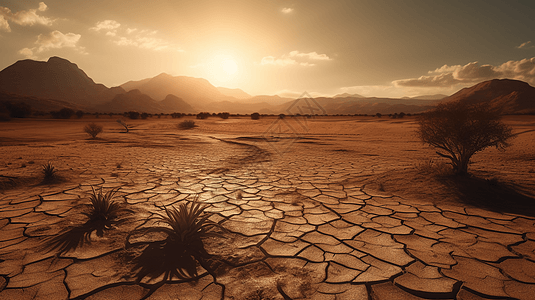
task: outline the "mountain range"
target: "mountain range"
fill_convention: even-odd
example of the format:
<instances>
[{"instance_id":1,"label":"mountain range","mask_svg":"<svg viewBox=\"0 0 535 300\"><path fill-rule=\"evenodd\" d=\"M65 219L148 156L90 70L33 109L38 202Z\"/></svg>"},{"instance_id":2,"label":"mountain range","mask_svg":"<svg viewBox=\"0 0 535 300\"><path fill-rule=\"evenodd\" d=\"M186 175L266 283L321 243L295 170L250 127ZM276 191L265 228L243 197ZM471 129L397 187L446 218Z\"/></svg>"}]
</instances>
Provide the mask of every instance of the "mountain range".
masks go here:
<instances>
[{"instance_id":1,"label":"mountain range","mask_svg":"<svg viewBox=\"0 0 535 300\"><path fill-rule=\"evenodd\" d=\"M207 79L184 76L174 76L164 73L151 78L127 82L117 87L108 87L96 83L82 70L75 64L63 58L51 57L48 61L20 60L0 72L0 101L16 101L28 103L35 110L47 111L65 107L92 112L110 112L119 113L133 110L150 113L171 113L175 112L194 113L202 111L239 113L244 114L255 112L266 114L287 113L287 109L292 109L295 99L271 95L252 96L239 89L233 89L213 86ZM314 97L314 105L318 105L322 108L321 113L336 114L415 113L423 112L432 108L441 101L455 101L484 102L494 107L500 107L504 113L535 113L535 88L522 81L507 79L496 79L477 84L469 88L465 88L450 96L440 94L414 97L389 98L366 97L356 94L339 94L332 97Z\"/></svg>"},{"instance_id":2,"label":"mountain range","mask_svg":"<svg viewBox=\"0 0 535 300\"><path fill-rule=\"evenodd\" d=\"M535 88L525 82L516 80L506 79L493 79L493 80L482 82L471 87L465 88L442 100L447 101L463 101L471 103L485 103L491 107L501 109L503 114L518 114L535 113Z\"/></svg>"}]
</instances>

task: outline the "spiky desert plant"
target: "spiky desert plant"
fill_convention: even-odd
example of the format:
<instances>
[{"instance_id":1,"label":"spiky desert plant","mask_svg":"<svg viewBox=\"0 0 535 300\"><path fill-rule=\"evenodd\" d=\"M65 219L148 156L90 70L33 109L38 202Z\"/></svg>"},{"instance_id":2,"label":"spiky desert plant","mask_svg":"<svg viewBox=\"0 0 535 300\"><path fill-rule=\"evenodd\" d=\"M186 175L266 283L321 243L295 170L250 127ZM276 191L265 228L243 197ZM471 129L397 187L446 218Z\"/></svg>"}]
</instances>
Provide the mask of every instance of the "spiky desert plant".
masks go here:
<instances>
[{"instance_id":1,"label":"spiky desert plant","mask_svg":"<svg viewBox=\"0 0 535 300\"><path fill-rule=\"evenodd\" d=\"M44 180L47 181L51 181L57 178L57 169L53 166L51 162L50 161L42 165L42 171L44 176Z\"/></svg>"},{"instance_id":2,"label":"spiky desert plant","mask_svg":"<svg viewBox=\"0 0 535 300\"><path fill-rule=\"evenodd\" d=\"M93 139L97 137L97 135L101 133L103 131L103 127L100 125L96 124L92 122L92 123L87 124L84 128L84 131L93 138Z\"/></svg>"},{"instance_id":3,"label":"spiky desert plant","mask_svg":"<svg viewBox=\"0 0 535 300\"><path fill-rule=\"evenodd\" d=\"M102 222L103 226L107 229L111 228L113 221L117 219L119 214L122 209L119 203L112 200L117 190L113 189L103 194L102 187L96 191L92 185L92 193L89 198L90 202L91 202L90 206L89 211L84 213L91 221L96 222Z\"/></svg>"},{"instance_id":4,"label":"spiky desert plant","mask_svg":"<svg viewBox=\"0 0 535 300\"><path fill-rule=\"evenodd\" d=\"M195 127L196 127L195 122L192 120L187 120L183 121L178 124L178 128L181 129L185 130L186 129L191 129Z\"/></svg>"},{"instance_id":5,"label":"spiky desert plant","mask_svg":"<svg viewBox=\"0 0 535 300\"><path fill-rule=\"evenodd\" d=\"M145 233L154 232L159 232L167 235L166 241L167 245L180 251L189 253L197 258L205 257L207 253L204 248L202 238L207 237L220 235L210 230L216 227L225 230L221 225L209 219L211 215L204 212L208 205L198 202L198 198L195 198L193 202L181 203L178 205L178 209L174 207L165 208L166 215L158 215L154 218L158 223L162 223L168 226L156 226L146 229Z\"/></svg>"}]
</instances>

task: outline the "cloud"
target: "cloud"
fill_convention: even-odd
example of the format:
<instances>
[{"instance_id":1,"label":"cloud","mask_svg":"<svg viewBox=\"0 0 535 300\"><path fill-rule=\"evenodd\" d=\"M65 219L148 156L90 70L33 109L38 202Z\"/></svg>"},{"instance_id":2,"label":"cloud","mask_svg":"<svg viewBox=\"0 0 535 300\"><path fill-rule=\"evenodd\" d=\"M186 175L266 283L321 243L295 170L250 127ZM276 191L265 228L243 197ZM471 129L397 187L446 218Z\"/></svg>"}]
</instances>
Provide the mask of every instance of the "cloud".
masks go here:
<instances>
[{"instance_id":1,"label":"cloud","mask_svg":"<svg viewBox=\"0 0 535 300\"><path fill-rule=\"evenodd\" d=\"M79 34L70 33L64 34L57 30L56 30L46 34L40 34L36 42L38 46L38 53L51 49L70 48L78 48L77 44L81 37L81 35Z\"/></svg>"},{"instance_id":2,"label":"cloud","mask_svg":"<svg viewBox=\"0 0 535 300\"><path fill-rule=\"evenodd\" d=\"M531 45L531 41L526 41L528 42L525 42L515 48L522 49L526 49L535 48L535 46Z\"/></svg>"},{"instance_id":3,"label":"cloud","mask_svg":"<svg viewBox=\"0 0 535 300\"><path fill-rule=\"evenodd\" d=\"M36 59L38 58L34 55L34 51L32 49L26 48L24 48L17 52L20 54L29 59Z\"/></svg>"},{"instance_id":4,"label":"cloud","mask_svg":"<svg viewBox=\"0 0 535 300\"><path fill-rule=\"evenodd\" d=\"M319 54L316 52L305 53L301 53L298 51L291 51L289 55L291 57L299 57L306 58L310 60L332 60L325 54Z\"/></svg>"},{"instance_id":5,"label":"cloud","mask_svg":"<svg viewBox=\"0 0 535 300\"><path fill-rule=\"evenodd\" d=\"M292 8L284 8L280 11L282 11L282 13L287 14L291 13L295 10Z\"/></svg>"},{"instance_id":6,"label":"cloud","mask_svg":"<svg viewBox=\"0 0 535 300\"><path fill-rule=\"evenodd\" d=\"M46 34L42 34L38 35L35 47L31 48L22 48L18 53L28 58L36 58L35 54L38 54L52 49L71 48L83 54L87 54L85 48L77 45L81 37L80 34L69 33L65 34L57 30L51 32Z\"/></svg>"},{"instance_id":7,"label":"cloud","mask_svg":"<svg viewBox=\"0 0 535 300\"><path fill-rule=\"evenodd\" d=\"M0 14L0 31L4 31L9 32L11 31L9 24L3 15Z\"/></svg>"},{"instance_id":8,"label":"cloud","mask_svg":"<svg viewBox=\"0 0 535 300\"><path fill-rule=\"evenodd\" d=\"M114 20L106 20L98 22L97 22L95 26L88 29L98 32L103 31L105 31L107 36L116 36L117 33L117 29L121 26L121 24Z\"/></svg>"},{"instance_id":9,"label":"cloud","mask_svg":"<svg viewBox=\"0 0 535 300\"><path fill-rule=\"evenodd\" d=\"M317 65L312 61L327 61L332 59L325 54L319 54L316 52L304 53L297 51L292 51L288 54L284 54L279 58L272 56L266 56L261 59L260 65L272 65L281 66L298 65L307 67L311 67Z\"/></svg>"},{"instance_id":10,"label":"cloud","mask_svg":"<svg viewBox=\"0 0 535 300\"><path fill-rule=\"evenodd\" d=\"M272 65L285 66L297 64L297 61L287 57L281 58L276 58L272 56L267 56L262 58L260 64L263 65Z\"/></svg>"},{"instance_id":11,"label":"cloud","mask_svg":"<svg viewBox=\"0 0 535 300\"><path fill-rule=\"evenodd\" d=\"M24 10L13 13L9 8L0 6L0 30L10 32L11 30L8 21L22 26L30 26L38 24L49 26L55 21L51 19L37 14L38 11L42 12L47 10L47 5L43 2L39 2L39 9L34 9Z\"/></svg>"},{"instance_id":12,"label":"cloud","mask_svg":"<svg viewBox=\"0 0 535 300\"><path fill-rule=\"evenodd\" d=\"M114 20L106 20L98 22L97 22L95 26L90 28L90 30L98 31L105 30L114 30L120 27L122 25L121 24Z\"/></svg>"},{"instance_id":13,"label":"cloud","mask_svg":"<svg viewBox=\"0 0 535 300\"><path fill-rule=\"evenodd\" d=\"M153 37L159 32L155 30L151 31L146 29L139 31L135 28L127 28L121 27L121 24L113 20L106 20L97 22L95 26L89 29L98 32L105 32L105 35L112 38L112 42L119 46L130 46L157 51L169 50L174 51L183 52L182 49L160 38ZM136 31L138 34L133 35Z\"/></svg>"},{"instance_id":14,"label":"cloud","mask_svg":"<svg viewBox=\"0 0 535 300\"><path fill-rule=\"evenodd\" d=\"M44 2L41 2L40 1L39 6L38 10L41 11L45 11L49 8L48 7Z\"/></svg>"},{"instance_id":15,"label":"cloud","mask_svg":"<svg viewBox=\"0 0 535 300\"><path fill-rule=\"evenodd\" d=\"M478 62L472 62L465 65L455 65L451 66L445 65L427 73L431 75L393 81L393 85L404 87L451 87L457 85L469 85L483 81L498 78L507 78L525 81L535 86L535 58L525 59L517 61L509 61L497 66L487 64L479 66Z\"/></svg>"},{"instance_id":16,"label":"cloud","mask_svg":"<svg viewBox=\"0 0 535 300\"><path fill-rule=\"evenodd\" d=\"M445 87L454 85L459 83L460 81L455 79L452 73L445 73L440 75L432 76L420 76L419 78L415 78L399 80L394 81L393 84L397 86L412 87Z\"/></svg>"}]
</instances>

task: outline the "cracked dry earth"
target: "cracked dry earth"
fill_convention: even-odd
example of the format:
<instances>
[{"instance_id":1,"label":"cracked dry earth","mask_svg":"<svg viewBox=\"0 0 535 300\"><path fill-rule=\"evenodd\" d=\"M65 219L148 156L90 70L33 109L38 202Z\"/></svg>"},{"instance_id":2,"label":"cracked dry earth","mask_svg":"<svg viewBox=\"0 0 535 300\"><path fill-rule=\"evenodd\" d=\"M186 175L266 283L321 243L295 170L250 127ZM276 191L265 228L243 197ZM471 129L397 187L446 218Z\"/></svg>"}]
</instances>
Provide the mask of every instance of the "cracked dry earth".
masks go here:
<instances>
[{"instance_id":1,"label":"cracked dry earth","mask_svg":"<svg viewBox=\"0 0 535 300\"><path fill-rule=\"evenodd\" d=\"M535 216L495 211L453 201L434 201L401 195L373 181L380 176L401 170L414 169L415 160L427 157L433 152L422 147L409 133L416 127L412 120L401 124L385 123L375 132L372 122L343 121L338 132L330 128L327 136L321 129L331 125L311 122L309 131L291 144L291 149L280 156L276 149L285 141L260 137L271 121L267 121L245 132L240 132L250 121L207 121L194 130L183 133L158 124L172 121L139 121L130 134L121 134L111 121L103 124L110 127L99 140L86 140L80 129L85 123L65 123L71 127L46 140L13 138L4 138L1 151L4 160L0 167L1 175L27 179L0 193L0 299L438 299L533 299L535 292ZM210 218L224 227L223 237L206 238L205 245L211 259L196 266L197 275L192 277L141 276L133 261L147 248L127 249L124 244L130 231L147 225L146 221L155 214L162 214L164 208L196 197L209 206ZM86 221L83 215L92 186L118 190L115 199L134 212L132 218L99 236L92 232L87 241L64 253L43 246L52 238ZM39 176L40 165L51 160L64 180L53 184L35 184L30 176ZM522 162L528 179L534 161ZM484 165L475 163L474 168L499 168L499 163ZM533 133L528 131L519 142L533 140ZM411 178L398 182L410 187ZM398 139L401 130L407 134Z\"/></svg>"}]
</instances>

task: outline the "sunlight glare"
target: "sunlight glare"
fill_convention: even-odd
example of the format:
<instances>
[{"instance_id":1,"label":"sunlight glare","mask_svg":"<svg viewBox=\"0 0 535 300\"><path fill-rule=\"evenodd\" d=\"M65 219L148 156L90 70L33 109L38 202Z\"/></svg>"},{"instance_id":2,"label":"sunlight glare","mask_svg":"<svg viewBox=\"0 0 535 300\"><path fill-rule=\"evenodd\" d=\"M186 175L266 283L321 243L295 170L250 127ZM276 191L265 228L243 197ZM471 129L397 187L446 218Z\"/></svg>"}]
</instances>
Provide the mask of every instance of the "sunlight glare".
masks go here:
<instances>
[{"instance_id":1,"label":"sunlight glare","mask_svg":"<svg viewBox=\"0 0 535 300\"><path fill-rule=\"evenodd\" d=\"M228 83L234 80L238 76L240 71L239 66L233 56L221 54L213 56L211 60L207 64L209 76L207 77L211 80L216 84Z\"/></svg>"},{"instance_id":2,"label":"sunlight glare","mask_svg":"<svg viewBox=\"0 0 535 300\"><path fill-rule=\"evenodd\" d=\"M224 72L228 75L232 75L236 73L238 69L238 67L235 61L231 59L225 59L221 61L221 66Z\"/></svg>"}]
</instances>

